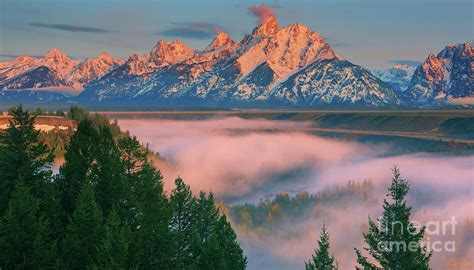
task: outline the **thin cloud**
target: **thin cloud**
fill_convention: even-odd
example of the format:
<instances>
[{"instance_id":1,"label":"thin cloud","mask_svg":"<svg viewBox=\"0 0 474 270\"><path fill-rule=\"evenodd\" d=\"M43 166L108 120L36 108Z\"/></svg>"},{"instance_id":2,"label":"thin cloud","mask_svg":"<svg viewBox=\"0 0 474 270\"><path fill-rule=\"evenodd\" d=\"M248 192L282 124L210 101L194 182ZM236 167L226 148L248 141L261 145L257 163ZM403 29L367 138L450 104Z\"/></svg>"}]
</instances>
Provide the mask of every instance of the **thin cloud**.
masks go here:
<instances>
[{"instance_id":1,"label":"thin cloud","mask_svg":"<svg viewBox=\"0 0 474 270\"><path fill-rule=\"evenodd\" d=\"M352 44L347 42L332 42L334 43L329 42L331 46L335 48L348 47L352 46Z\"/></svg>"},{"instance_id":2,"label":"thin cloud","mask_svg":"<svg viewBox=\"0 0 474 270\"><path fill-rule=\"evenodd\" d=\"M178 38L199 39L208 39L213 37L217 33L223 31L221 26L213 23L205 22L176 22L171 24L173 27L157 32L156 34L171 38Z\"/></svg>"},{"instance_id":3,"label":"thin cloud","mask_svg":"<svg viewBox=\"0 0 474 270\"><path fill-rule=\"evenodd\" d=\"M395 64L399 64L413 66L415 67L420 65L421 63L420 61L412 60L393 60L388 63Z\"/></svg>"},{"instance_id":4,"label":"thin cloud","mask_svg":"<svg viewBox=\"0 0 474 270\"><path fill-rule=\"evenodd\" d=\"M352 43L347 42L339 40L329 37L325 37L325 41L333 47L336 48L344 47L348 47L352 46Z\"/></svg>"},{"instance_id":5,"label":"thin cloud","mask_svg":"<svg viewBox=\"0 0 474 270\"><path fill-rule=\"evenodd\" d=\"M0 58L12 58L10 59L16 58L22 55L16 54L0 54ZM41 58L43 56L39 55L33 55L29 57L37 58Z\"/></svg>"},{"instance_id":6,"label":"thin cloud","mask_svg":"<svg viewBox=\"0 0 474 270\"><path fill-rule=\"evenodd\" d=\"M63 24L51 24L35 22L31 22L33 23L29 23L29 25L34 27L45 28L63 31L72 32L76 32L95 33L108 33L111 31L104 29L91 27L87 27L75 25Z\"/></svg>"},{"instance_id":7,"label":"thin cloud","mask_svg":"<svg viewBox=\"0 0 474 270\"><path fill-rule=\"evenodd\" d=\"M266 18L275 16L273 9L275 6L265 5L263 3L262 5L256 6L252 6L248 8L248 12L258 18L260 23L264 21ZM276 7L280 7L278 6L276 6Z\"/></svg>"}]
</instances>

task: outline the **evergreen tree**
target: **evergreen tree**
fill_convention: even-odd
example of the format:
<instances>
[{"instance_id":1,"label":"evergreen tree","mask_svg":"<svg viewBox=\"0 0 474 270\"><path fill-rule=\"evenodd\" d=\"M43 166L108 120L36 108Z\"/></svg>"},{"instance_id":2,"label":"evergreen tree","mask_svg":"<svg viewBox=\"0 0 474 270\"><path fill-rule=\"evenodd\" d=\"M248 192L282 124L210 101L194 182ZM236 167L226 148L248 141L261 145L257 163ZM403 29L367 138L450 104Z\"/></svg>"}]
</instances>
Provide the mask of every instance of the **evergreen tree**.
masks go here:
<instances>
[{"instance_id":1,"label":"evergreen tree","mask_svg":"<svg viewBox=\"0 0 474 270\"><path fill-rule=\"evenodd\" d=\"M127 190L124 181L124 171L119 152L111 133L110 127L103 125L98 127L98 136L93 155L95 161L92 165L91 178L93 184L95 188L97 201L101 207L103 213L106 217L115 205L120 212L121 216L125 216L126 211L128 207L125 204L128 200Z\"/></svg>"},{"instance_id":2,"label":"evergreen tree","mask_svg":"<svg viewBox=\"0 0 474 270\"><path fill-rule=\"evenodd\" d=\"M131 137L127 135L119 139L118 144L119 149L121 154L121 158L124 165L125 170L125 174L129 182L131 183L135 181L136 172L140 169L141 165L142 165L146 162L147 154L146 152L142 151L141 146L139 142L135 136Z\"/></svg>"},{"instance_id":3,"label":"evergreen tree","mask_svg":"<svg viewBox=\"0 0 474 270\"><path fill-rule=\"evenodd\" d=\"M97 251L99 246L103 241L102 234L103 236L102 214L100 209L96 202L94 192L92 187L88 182L84 182L82 189L78 198L77 198L74 211L69 223L66 228L66 235L63 244L63 260L65 264L64 268L73 269L85 269L97 266L99 264L99 260Z\"/></svg>"},{"instance_id":4,"label":"evergreen tree","mask_svg":"<svg viewBox=\"0 0 474 270\"><path fill-rule=\"evenodd\" d=\"M407 206L405 198L409 190L409 183L401 177L399 169L395 166L393 169L393 176L388 196L391 200L384 200L384 211L382 216L379 220L379 228L374 221L369 218L369 231L363 235L368 247L364 248L381 267L381 268L372 263L364 256L360 250L356 249L357 261L361 267L356 269L389 269L393 270L412 269L429 269L429 260L432 254L427 254L426 248L422 247L419 242L424 238L425 226L418 230L410 220L411 208Z\"/></svg>"},{"instance_id":5,"label":"evergreen tree","mask_svg":"<svg viewBox=\"0 0 474 270\"><path fill-rule=\"evenodd\" d=\"M173 214L172 215L170 223L170 227L173 239L174 249L174 254L172 260L174 266L179 269L183 269L191 265L193 261L191 251L192 238L194 219L195 200L189 186L185 184L181 178L177 178L175 181L175 187L170 197L170 203Z\"/></svg>"},{"instance_id":6,"label":"evergreen tree","mask_svg":"<svg viewBox=\"0 0 474 270\"><path fill-rule=\"evenodd\" d=\"M127 267L129 246L130 229L120 218L120 216L114 208L107 219L105 226L105 235L103 240L98 249L98 255L100 262L99 269L108 269L115 270L133 268L131 267Z\"/></svg>"},{"instance_id":7,"label":"evergreen tree","mask_svg":"<svg viewBox=\"0 0 474 270\"><path fill-rule=\"evenodd\" d=\"M57 179L61 198L61 203L65 212L68 216L71 215L74 209L74 205L85 181L91 182L92 174L92 167L95 160L95 156L98 138L99 136L91 121L87 119L79 123L77 130L72 137L70 142L66 148L65 161L60 170L60 174Z\"/></svg>"},{"instance_id":8,"label":"evergreen tree","mask_svg":"<svg viewBox=\"0 0 474 270\"><path fill-rule=\"evenodd\" d=\"M223 269L225 266L225 261L223 252L218 245L220 240L217 234L217 226L219 215L214 200L213 194L206 195L204 192L200 192L195 209L195 219L192 250L194 263L194 267L198 269Z\"/></svg>"},{"instance_id":9,"label":"evergreen tree","mask_svg":"<svg viewBox=\"0 0 474 270\"><path fill-rule=\"evenodd\" d=\"M8 209L0 222L0 269L49 269L54 268L56 261L56 245L51 239L48 234L48 224L39 211L39 201L31 193L30 189L20 182L16 186L11 198Z\"/></svg>"},{"instance_id":10,"label":"evergreen tree","mask_svg":"<svg viewBox=\"0 0 474 270\"><path fill-rule=\"evenodd\" d=\"M237 237L229 222L227 220L225 215L222 215L219 219L217 224L216 233L218 237L219 241L219 248L223 257L224 265L224 269L228 269L237 270L246 269L247 263L247 259L243 253L243 251L237 241Z\"/></svg>"},{"instance_id":11,"label":"evergreen tree","mask_svg":"<svg viewBox=\"0 0 474 270\"><path fill-rule=\"evenodd\" d=\"M21 105L16 108L12 109L10 113L13 117L5 131L0 133L0 215L2 215L6 209L10 195L17 183L22 181L26 186L31 187L32 195L39 196L42 192L44 183L50 179L51 173L50 167L53 157L45 144L39 141L39 131L34 129L35 116L28 112L23 110Z\"/></svg>"},{"instance_id":12,"label":"evergreen tree","mask_svg":"<svg viewBox=\"0 0 474 270\"><path fill-rule=\"evenodd\" d=\"M329 252L330 247L329 236L327 229L325 225L323 226L320 237L318 241L318 249L316 249L314 254L309 262L305 263L307 270L333 270L337 269L337 263L334 258Z\"/></svg>"},{"instance_id":13,"label":"evergreen tree","mask_svg":"<svg viewBox=\"0 0 474 270\"><path fill-rule=\"evenodd\" d=\"M133 233L133 241L132 246L134 262L140 269L168 269L172 268L170 263L172 252L171 245L172 247L169 225L171 214L168 200L163 191L163 183L161 173L150 164L146 162L138 173L138 178L135 195L137 206L137 221L139 225Z\"/></svg>"},{"instance_id":14,"label":"evergreen tree","mask_svg":"<svg viewBox=\"0 0 474 270\"><path fill-rule=\"evenodd\" d=\"M138 204L141 194L139 193L142 189L141 182L139 181L143 165L147 162L147 153L143 151L139 142L135 137L131 137L126 134L118 140L118 149L121 161L121 174L123 178L123 186L126 197L123 202L124 205L121 210L122 218L126 220L127 224L132 228L140 227L138 219L139 215L139 208Z\"/></svg>"},{"instance_id":15,"label":"evergreen tree","mask_svg":"<svg viewBox=\"0 0 474 270\"><path fill-rule=\"evenodd\" d=\"M78 106L71 106L69 111L67 115L69 119L71 119L77 122L78 123L82 122L84 120L89 118L89 113L82 108Z\"/></svg>"}]
</instances>

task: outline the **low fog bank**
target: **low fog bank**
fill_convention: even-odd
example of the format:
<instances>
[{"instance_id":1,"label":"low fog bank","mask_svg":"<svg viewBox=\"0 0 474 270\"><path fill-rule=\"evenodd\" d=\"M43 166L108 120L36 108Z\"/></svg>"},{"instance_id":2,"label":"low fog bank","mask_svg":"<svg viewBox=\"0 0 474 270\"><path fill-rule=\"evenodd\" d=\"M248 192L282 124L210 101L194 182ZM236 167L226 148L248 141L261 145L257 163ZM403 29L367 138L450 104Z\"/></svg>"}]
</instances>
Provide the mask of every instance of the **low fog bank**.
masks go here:
<instances>
[{"instance_id":1,"label":"low fog bank","mask_svg":"<svg viewBox=\"0 0 474 270\"><path fill-rule=\"evenodd\" d=\"M473 267L471 256L474 250L474 231L472 222L474 206L474 156L463 157L432 155L424 153L394 156L387 156L388 147L333 140L291 130L307 127L311 123L301 122L258 120L245 120L237 118L199 121L141 120L120 120L119 125L124 130L128 130L166 159L157 163L165 178L165 186L168 191L172 188L174 178L179 175L191 186L194 192L202 190L215 192L217 198L227 203L258 203L261 198L270 197L279 192L294 194L304 191L315 193L335 185L344 185L349 179L358 182L369 179L373 183L372 200L346 200L318 209L317 215L310 215L287 224L279 224L278 229L267 231L250 231L244 228L236 228L248 256L250 269L283 269L302 268L316 246L316 240L323 222L328 225L334 252L342 269L352 269L355 263L354 247L362 247L362 232L366 230L368 216L375 218L380 214L391 176L391 168L396 164L401 168L402 176L410 181L411 187L408 200L413 207L413 218L422 223L449 220L454 216L458 222L455 235L433 236L431 241L455 239L457 248L455 253L434 254L432 260L433 269L469 269Z\"/></svg>"}]
</instances>

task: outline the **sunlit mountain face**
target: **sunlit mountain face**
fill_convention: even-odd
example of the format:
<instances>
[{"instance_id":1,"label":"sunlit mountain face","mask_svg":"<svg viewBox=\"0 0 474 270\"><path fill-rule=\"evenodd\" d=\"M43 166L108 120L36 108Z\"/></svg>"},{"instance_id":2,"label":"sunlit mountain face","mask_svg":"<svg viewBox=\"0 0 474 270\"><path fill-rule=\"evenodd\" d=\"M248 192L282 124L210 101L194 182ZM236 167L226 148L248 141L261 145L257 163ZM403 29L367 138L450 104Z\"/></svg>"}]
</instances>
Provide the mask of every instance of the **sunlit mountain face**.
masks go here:
<instances>
[{"instance_id":1,"label":"sunlit mountain face","mask_svg":"<svg viewBox=\"0 0 474 270\"><path fill-rule=\"evenodd\" d=\"M2 62L0 66L0 86L3 96L14 95L10 90L58 90L62 92L80 94L74 101L86 104L98 104L164 106L210 106L227 107L231 106L272 107L360 107L364 108L435 107L453 99L468 99L473 96L472 65L474 55L471 43L448 46L436 56L431 55L418 68L405 65L396 65L390 70L372 72L341 57L325 40L322 35L299 23L282 26L271 8L261 6L250 10L259 16L259 25L237 42L221 29L213 29L216 35L204 50L194 50L178 39L171 41L160 40L151 50L143 55L134 54L126 60L116 60L107 53L102 53L98 57L81 61L73 60L58 49L53 49L41 58L21 56L9 62Z\"/></svg>"}]
</instances>

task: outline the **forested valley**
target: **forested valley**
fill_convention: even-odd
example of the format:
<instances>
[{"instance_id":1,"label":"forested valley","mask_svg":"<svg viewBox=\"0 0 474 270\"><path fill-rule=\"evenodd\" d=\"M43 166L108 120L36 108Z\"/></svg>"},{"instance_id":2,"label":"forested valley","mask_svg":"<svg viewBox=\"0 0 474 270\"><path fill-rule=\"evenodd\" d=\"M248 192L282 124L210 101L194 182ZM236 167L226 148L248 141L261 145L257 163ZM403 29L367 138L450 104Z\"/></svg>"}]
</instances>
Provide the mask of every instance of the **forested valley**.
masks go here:
<instances>
[{"instance_id":1,"label":"forested valley","mask_svg":"<svg viewBox=\"0 0 474 270\"><path fill-rule=\"evenodd\" d=\"M0 251L0 269L246 269L247 259L232 226L263 235L279 226L293 221L332 204L350 204L353 199L373 204L377 201L372 194L373 184L369 179L360 183L350 181L345 185L327 189L315 194L303 192L293 197L283 193L276 194L273 199L265 199L258 204L226 205L217 201L212 193L201 192L194 194L184 180L178 176L170 193L164 190L162 173L153 165L152 158L157 155L127 132L122 132L116 122L111 122L104 116L89 113L78 107L72 107L67 114L56 112L55 116L66 117L75 123L75 128L60 132L42 132L34 128L35 118L45 113L39 110L31 113L19 106L10 110L11 119L7 128L0 132ZM394 166L392 182L383 205L383 216L377 220L369 219L367 230L362 236L366 245L362 250L355 248L357 269L429 269L431 253L419 243L425 237L425 227L415 228L410 220L411 210L405 199L410 186L402 177L399 169ZM305 264L307 269L338 269L337 258L330 249L330 229L324 224L313 255ZM56 172L52 170L53 158L62 156L65 160ZM413 244L413 249L395 250L391 243ZM397 225L396 229L386 230L393 224Z\"/></svg>"}]
</instances>

